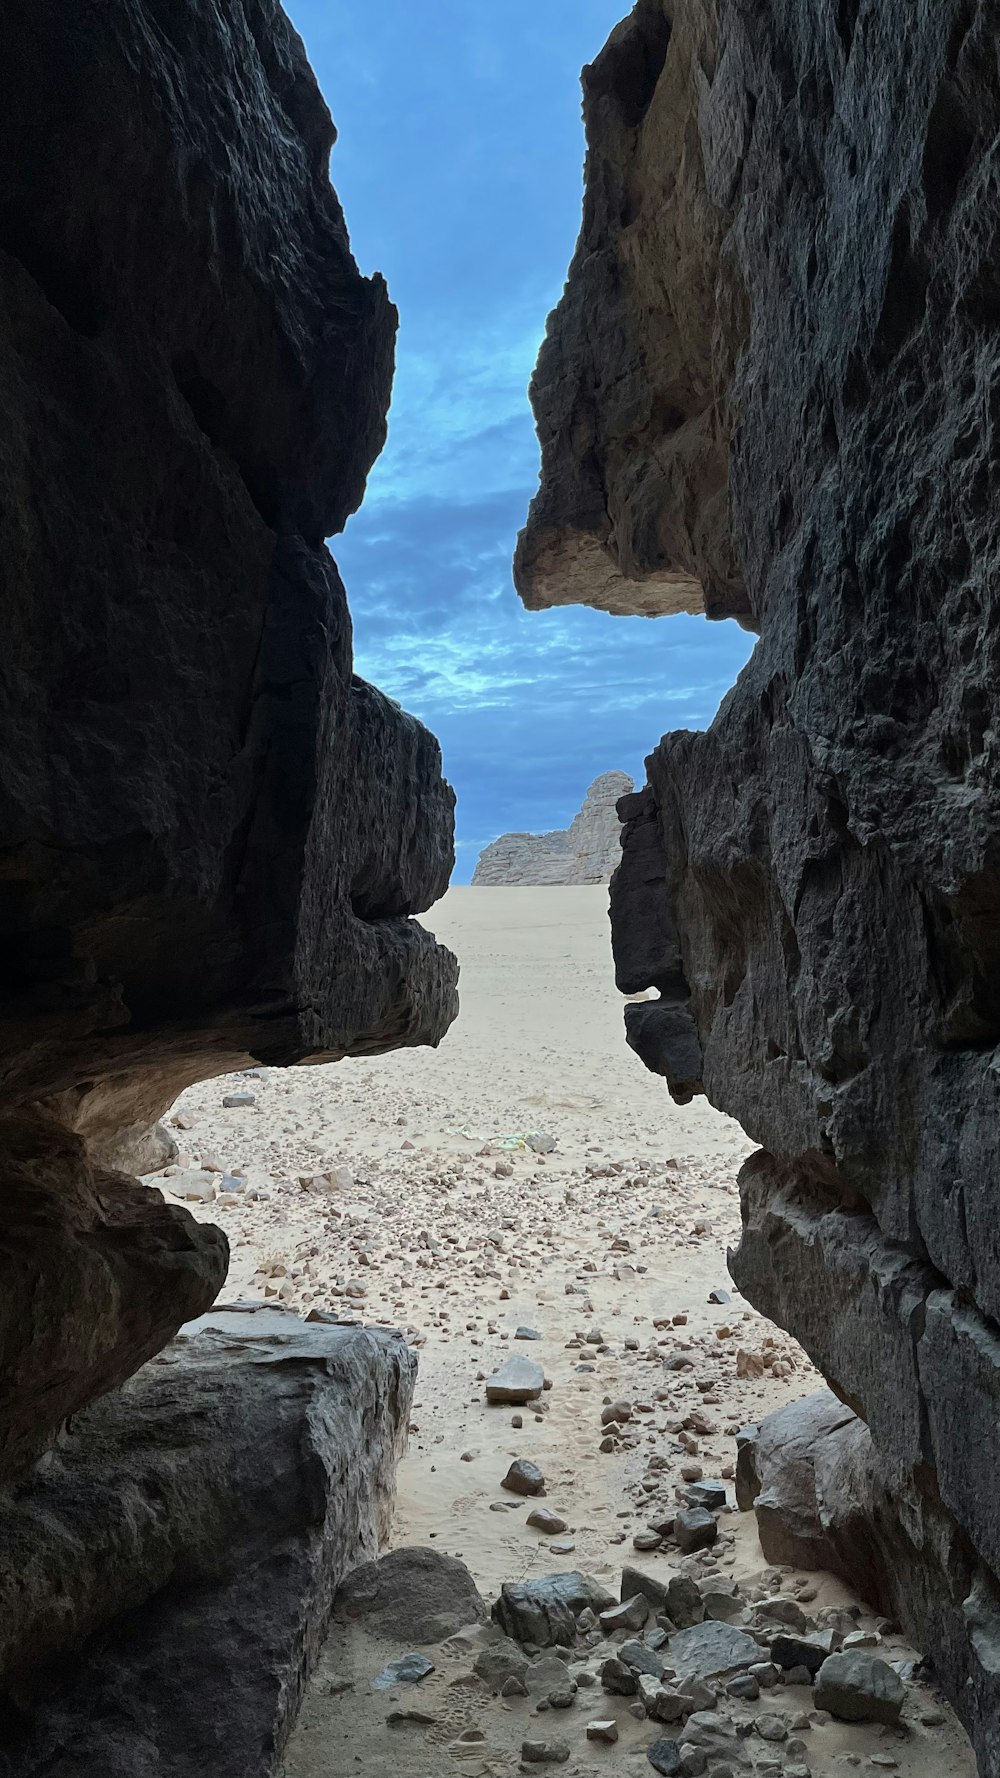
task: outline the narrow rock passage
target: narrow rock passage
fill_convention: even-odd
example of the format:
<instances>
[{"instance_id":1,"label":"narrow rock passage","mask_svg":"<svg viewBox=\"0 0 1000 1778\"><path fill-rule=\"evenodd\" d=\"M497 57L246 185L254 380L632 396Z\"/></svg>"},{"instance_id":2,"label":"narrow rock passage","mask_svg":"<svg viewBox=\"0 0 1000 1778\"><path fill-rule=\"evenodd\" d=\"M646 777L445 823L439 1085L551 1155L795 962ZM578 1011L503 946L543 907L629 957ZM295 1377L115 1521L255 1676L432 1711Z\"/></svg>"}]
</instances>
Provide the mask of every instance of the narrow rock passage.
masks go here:
<instances>
[{"instance_id":1,"label":"narrow rock passage","mask_svg":"<svg viewBox=\"0 0 1000 1778\"><path fill-rule=\"evenodd\" d=\"M735 1617L777 1593L797 1624L839 1606L876 1637L875 1621L830 1577L767 1570L751 1516L734 1511L736 1430L819 1386L818 1376L792 1341L745 1304L726 1273L725 1252L740 1230L735 1174L750 1147L738 1127L702 1102L679 1108L620 1044L621 999L614 990L607 944L606 889L452 889L427 922L463 959L462 1014L438 1051L302 1070L226 1077L188 1090L167 1121L182 1150L165 1184L209 1193L194 1214L222 1221L234 1249L228 1292L405 1330L421 1358L408 1454L400 1467L393 1547L422 1546L463 1560L489 1606L505 1584L581 1570L617 1601L624 1567L665 1584L677 1573L722 1596L739 1582ZM654 1629L654 1618L575 1646L569 1706L539 1713L540 1695L498 1697L472 1669L495 1630L471 1624L438 1643L373 1635L360 1623L333 1629L286 1759L287 1778L333 1778L333 1774L501 1774L519 1768L525 1741L569 1746L569 1771L650 1772L648 1749L674 1730L637 1711L637 1695L607 1693L598 1681L605 1662ZM718 1681L725 1719L778 1719L788 1741L810 1742L802 1763L779 1742L753 1736L753 1770L776 1773L897 1770L907 1778L967 1777L975 1770L964 1736L924 1683L907 1684L906 1733L876 1723L789 1725L814 1709L812 1695L795 1686L730 1699ZM726 1500L715 1541L699 1550L698 1513L715 1525L716 1491L694 1506L688 1553L655 1532L705 1483L722 1484ZM528 1377L523 1399L487 1404L487 1383L514 1359ZM426 1678L370 1689L382 1671L413 1652L434 1662ZM541 1471L543 1496L502 1485L515 1464ZM876 1652L890 1661L914 1660L899 1637L886 1636ZM597 1722L613 1722L618 1738L586 1731Z\"/></svg>"}]
</instances>

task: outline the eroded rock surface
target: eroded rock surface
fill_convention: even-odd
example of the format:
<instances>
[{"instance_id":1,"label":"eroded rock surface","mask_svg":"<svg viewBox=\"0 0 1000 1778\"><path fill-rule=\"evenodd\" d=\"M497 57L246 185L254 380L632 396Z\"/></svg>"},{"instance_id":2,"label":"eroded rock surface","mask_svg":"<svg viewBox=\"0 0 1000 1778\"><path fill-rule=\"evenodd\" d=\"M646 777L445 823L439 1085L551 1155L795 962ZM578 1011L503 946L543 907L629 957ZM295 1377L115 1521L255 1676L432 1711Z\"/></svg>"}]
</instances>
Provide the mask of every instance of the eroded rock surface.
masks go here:
<instances>
[{"instance_id":1,"label":"eroded rock surface","mask_svg":"<svg viewBox=\"0 0 1000 1778\"><path fill-rule=\"evenodd\" d=\"M296 34L274 0L218 10L199 1L119 0L83 10L65 0L40 8L16 0L6 16L0 219L0 497L5 539L0 576L5 642L0 669L0 1112L6 1137L0 1344L8 1400L0 1418L0 1481L18 1473L70 1412L129 1373L215 1296L226 1272L226 1242L116 1171L163 1163L149 1129L184 1085L254 1058L278 1064L439 1040L456 1010L456 963L412 918L443 893L452 863L452 798L433 737L353 673L345 591L324 541L356 508L385 435L396 318L381 278L359 275L327 168L335 131Z\"/></svg>"},{"instance_id":2,"label":"eroded rock surface","mask_svg":"<svg viewBox=\"0 0 1000 1778\"><path fill-rule=\"evenodd\" d=\"M34 1778L43 1773L134 1778L169 1772L173 1778L265 1778L276 1770L305 1682L324 1635L334 1595L346 1568L375 1553L388 1528L395 1477L411 1406L417 1360L397 1334L305 1324L288 1311L236 1306L197 1321L123 1388L87 1408L35 1476L4 1504L0 1525L0 1700L0 1771L4 1778Z\"/></svg>"},{"instance_id":3,"label":"eroded rock surface","mask_svg":"<svg viewBox=\"0 0 1000 1778\"><path fill-rule=\"evenodd\" d=\"M796 1336L868 1427L869 1496L893 1515L898 1610L940 1669L974 1737L984 1774L1000 1769L1000 1554L994 1481L1000 1383L1000 1260L994 1132L1000 1112L998 937L1000 774L993 720L996 680L997 449L992 411L1000 368L995 296L1000 283L996 18L986 4L793 6L786 0L641 0L584 78L589 148L584 230L565 296L551 323L533 386L543 452L542 485L518 553L519 584L529 605L579 598L609 609L668 610L680 602L665 575L698 581L710 616L737 615L761 631L752 660L707 733L667 735L650 758L648 787L623 805L626 827L612 915L620 987L661 997L628 1009L630 1042L683 1101L702 1089L762 1145L743 1173L745 1236L731 1266L742 1291Z\"/></svg>"},{"instance_id":4,"label":"eroded rock surface","mask_svg":"<svg viewBox=\"0 0 1000 1778\"><path fill-rule=\"evenodd\" d=\"M518 833L505 834L482 851L473 878L473 885L503 887L537 885L580 885L608 882L620 859L621 821L618 812L619 800L633 790L633 780L623 773L614 771L600 775L589 787L583 805L567 830L557 830L541 835Z\"/></svg>"}]
</instances>

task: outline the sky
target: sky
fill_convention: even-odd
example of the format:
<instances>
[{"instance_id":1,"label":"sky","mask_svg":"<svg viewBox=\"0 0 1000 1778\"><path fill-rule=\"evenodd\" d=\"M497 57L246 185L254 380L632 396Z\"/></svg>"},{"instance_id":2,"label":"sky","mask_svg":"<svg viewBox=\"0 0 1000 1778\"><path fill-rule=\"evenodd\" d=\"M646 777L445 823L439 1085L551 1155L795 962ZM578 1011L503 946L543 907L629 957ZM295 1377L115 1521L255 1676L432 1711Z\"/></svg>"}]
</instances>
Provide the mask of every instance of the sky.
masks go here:
<instances>
[{"instance_id":1,"label":"sky","mask_svg":"<svg viewBox=\"0 0 1000 1778\"><path fill-rule=\"evenodd\" d=\"M644 781L643 760L666 729L705 727L748 656L752 639L733 625L690 617L616 618L579 607L527 614L513 589L510 558L538 478L538 449L526 390L548 315L560 295L580 224L584 148L578 75L627 9L628 0L505 0L500 8L450 0L284 0L303 38L339 132L330 165L361 269L383 272L401 315L388 444L371 475L364 506L332 545L347 586L355 627L356 670L425 721L441 741L446 773L458 793L456 882L468 882L481 848L506 830L543 831L568 825L594 776L615 768Z\"/></svg>"}]
</instances>

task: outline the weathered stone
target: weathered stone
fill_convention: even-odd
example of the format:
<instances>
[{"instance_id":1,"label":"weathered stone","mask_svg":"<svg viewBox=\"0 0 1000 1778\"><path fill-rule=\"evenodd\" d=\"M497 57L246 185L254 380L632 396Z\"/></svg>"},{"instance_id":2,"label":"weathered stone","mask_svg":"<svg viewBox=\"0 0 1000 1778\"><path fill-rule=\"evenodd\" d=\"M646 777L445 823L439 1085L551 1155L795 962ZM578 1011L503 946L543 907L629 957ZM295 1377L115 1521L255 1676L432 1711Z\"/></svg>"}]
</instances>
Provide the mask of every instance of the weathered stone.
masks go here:
<instances>
[{"instance_id":1,"label":"weathered stone","mask_svg":"<svg viewBox=\"0 0 1000 1778\"><path fill-rule=\"evenodd\" d=\"M667 1663L681 1681L691 1678L721 1678L747 1667L762 1656L760 1645L747 1632L733 1625L710 1620L678 1632L669 1640Z\"/></svg>"},{"instance_id":2,"label":"weathered stone","mask_svg":"<svg viewBox=\"0 0 1000 1778\"><path fill-rule=\"evenodd\" d=\"M606 1691L614 1695L633 1696L639 1688L639 1683L634 1669L617 1657L613 1656L605 1660L600 1671L601 1684Z\"/></svg>"},{"instance_id":3,"label":"weathered stone","mask_svg":"<svg viewBox=\"0 0 1000 1778\"><path fill-rule=\"evenodd\" d=\"M644 1627L650 1615L650 1605L648 1600L641 1592L632 1598L610 1606L599 1614L601 1628L608 1634L621 1630L637 1631Z\"/></svg>"},{"instance_id":4,"label":"weathered stone","mask_svg":"<svg viewBox=\"0 0 1000 1778\"><path fill-rule=\"evenodd\" d=\"M375 1691L389 1690L399 1684L417 1684L434 1671L434 1664L429 1658L416 1650L396 1659L379 1672L371 1682L371 1689Z\"/></svg>"},{"instance_id":5,"label":"weathered stone","mask_svg":"<svg viewBox=\"0 0 1000 1778\"><path fill-rule=\"evenodd\" d=\"M397 1335L306 1325L286 1311L216 1309L192 1325L120 1390L83 1410L37 1472L5 1501L0 1518L0 1664L6 1696L21 1717L16 1756L7 1740L0 1756L3 1778L42 1778L70 1756L77 1771L126 1778L156 1767L186 1778L269 1778L275 1773L305 1680L325 1635L334 1593L348 1564L376 1548L388 1531L395 1471L409 1416L416 1360Z\"/></svg>"},{"instance_id":6,"label":"weathered stone","mask_svg":"<svg viewBox=\"0 0 1000 1778\"><path fill-rule=\"evenodd\" d=\"M377 1561L353 1570L338 1589L333 1612L338 1623L362 1622L370 1634L398 1641L433 1644L455 1634L460 1628L487 1621L488 1611L465 1564L443 1552L424 1548L398 1547Z\"/></svg>"},{"instance_id":7,"label":"weathered stone","mask_svg":"<svg viewBox=\"0 0 1000 1778\"><path fill-rule=\"evenodd\" d=\"M640 1594L645 1597L654 1611L667 1610L668 1588L664 1583L645 1574L635 1566L625 1565L623 1569L620 1592L622 1603Z\"/></svg>"},{"instance_id":8,"label":"weathered stone","mask_svg":"<svg viewBox=\"0 0 1000 1778\"><path fill-rule=\"evenodd\" d=\"M770 1655L773 1662L784 1671L800 1668L805 1668L810 1675L814 1676L834 1649L834 1639L831 1633L813 1638L780 1634L773 1639L770 1645Z\"/></svg>"},{"instance_id":9,"label":"weathered stone","mask_svg":"<svg viewBox=\"0 0 1000 1778\"><path fill-rule=\"evenodd\" d=\"M560 1515L545 1507L537 1507L527 1516L526 1523L529 1527L536 1529L548 1536L559 1535L567 1529L567 1523Z\"/></svg>"},{"instance_id":10,"label":"weathered stone","mask_svg":"<svg viewBox=\"0 0 1000 1778\"><path fill-rule=\"evenodd\" d=\"M607 772L593 782L589 788L583 805L567 830L537 835L526 833L507 833L483 849L472 878L473 886L575 885L608 882L619 861L621 824L617 811L618 800L633 789L633 780L621 772Z\"/></svg>"},{"instance_id":11,"label":"weathered stone","mask_svg":"<svg viewBox=\"0 0 1000 1778\"><path fill-rule=\"evenodd\" d=\"M850 1722L879 1722L891 1725L898 1723L905 1697L905 1689L899 1675L885 1661L863 1651L855 1650L829 1656L817 1673L815 1692L816 1708L827 1710L839 1720Z\"/></svg>"},{"instance_id":12,"label":"weathered stone","mask_svg":"<svg viewBox=\"0 0 1000 1778\"><path fill-rule=\"evenodd\" d=\"M544 1371L541 1365L519 1355L512 1355L486 1383L486 1400L493 1405L524 1405L541 1397L544 1387Z\"/></svg>"},{"instance_id":13,"label":"weathered stone","mask_svg":"<svg viewBox=\"0 0 1000 1778\"><path fill-rule=\"evenodd\" d=\"M566 1743L531 1740L524 1740L521 1749L521 1760L526 1764L566 1764L570 1757L570 1748Z\"/></svg>"},{"instance_id":14,"label":"weathered stone","mask_svg":"<svg viewBox=\"0 0 1000 1778\"><path fill-rule=\"evenodd\" d=\"M515 1678L523 1682L530 1662L516 1642L507 1637L501 1637L483 1649L474 1662L474 1673L496 1691L500 1691L508 1679Z\"/></svg>"},{"instance_id":15,"label":"weathered stone","mask_svg":"<svg viewBox=\"0 0 1000 1778\"><path fill-rule=\"evenodd\" d=\"M354 675L345 591L323 539L343 528L385 436L396 318L381 279L360 276L327 168L335 131L295 30L274 0L221 9L193 0L155 13L135 0L91 6L13 0L7 12L0 146L5 173L0 268L0 509L5 514L0 599L8 616L0 675L0 946L0 1154L8 1241L0 1246L0 1482L20 1477L70 1414L129 1375L218 1294L226 1269L224 1240L119 1174L121 1164L148 1170L158 1145L143 1138L184 1085L258 1059L275 1065L438 1041L456 1011L456 963L412 918L443 893L452 861L452 798L432 736Z\"/></svg>"},{"instance_id":16,"label":"weathered stone","mask_svg":"<svg viewBox=\"0 0 1000 1778\"><path fill-rule=\"evenodd\" d=\"M663 1737L658 1737L647 1750L647 1758L649 1763L662 1778L677 1778L681 1770L680 1748L676 1740Z\"/></svg>"},{"instance_id":17,"label":"weathered stone","mask_svg":"<svg viewBox=\"0 0 1000 1778\"><path fill-rule=\"evenodd\" d=\"M522 1496L536 1496L544 1492L545 1482L543 1473L534 1463L526 1459L517 1459L510 1466L501 1484L504 1489Z\"/></svg>"},{"instance_id":18,"label":"weathered stone","mask_svg":"<svg viewBox=\"0 0 1000 1778\"><path fill-rule=\"evenodd\" d=\"M586 1730L587 1740L608 1744L616 1743L619 1738L619 1734L616 1722L612 1719L602 1719L588 1722Z\"/></svg>"},{"instance_id":19,"label":"weathered stone","mask_svg":"<svg viewBox=\"0 0 1000 1778\"><path fill-rule=\"evenodd\" d=\"M718 1523L712 1513L699 1505L680 1510L675 1517L674 1533L678 1546L683 1553L691 1553L711 1546L718 1538Z\"/></svg>"},{"instance_id":20,"label":"weathered stone","mask_svg":"<svg viewBox=\"0 0 1000 1778\"><path fill-rule=\"evenodd\" d=\"M516 1641L547 1647L554 1645L572 1646L576 1632L576 1619L585 1608L599 1612L615 1602L597 1582L576 1571L518 1582L504 1583L499 1597L492 1607L492 1617L502 1630Z\"/></svg>"},{"instance_id":21,"label":"weathered stone","mask_svg":"<svg viewBox=\"0 0 1000 1778\"><path fill-rule=\"evenodd\" d=\"M633 1671L662 1679L665 1664L656 1651L648 1647L645 1643L633 1639L619 1646L618 1658Z\"/></svg>"},{"instance_id":22,"label":"weathered stone","mask_svg":"<svg viewBox=\"0 0 1000 1778\"><path fill-rule=\"evenodd\" d=\"M673 1575L666 1588L665 1614L674 1628L681 1630L703 1622L706 1614L703 1597L697 1583L687 1575Z\"/></svg>"}]
</instances>

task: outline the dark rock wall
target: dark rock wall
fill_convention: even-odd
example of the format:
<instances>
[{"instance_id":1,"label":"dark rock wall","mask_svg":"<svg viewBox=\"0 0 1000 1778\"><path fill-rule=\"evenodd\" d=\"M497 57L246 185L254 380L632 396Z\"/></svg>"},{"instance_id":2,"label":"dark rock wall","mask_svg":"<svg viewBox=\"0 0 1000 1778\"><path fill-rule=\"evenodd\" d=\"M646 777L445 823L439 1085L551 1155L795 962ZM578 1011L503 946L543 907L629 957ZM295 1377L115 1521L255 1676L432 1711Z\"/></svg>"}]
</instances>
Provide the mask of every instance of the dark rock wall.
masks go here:
<instances>
[{"instance_id":1,"label":"dark rock wall","mask_svg":"<svg viewBox=\"0 0 1000 1778\"><path fill-rule=\"evenodd\" d=\"M881 0L642 0L585 79L590 139L584 241L535 375L544 473L518 564L528 603L537 603L539 551L567 547L581 523L574 494L584 470L613 521L601 548L621 558L615 491L647 480L650 455L665 472L656 508L667 531L680 501L690 540L669 559L698 573L710 615L726 614L723 535L713 477L724 461L734 574L761 641L708 733L667 735L648 760L648 789L627 801L623 863L613 888L613 927L621 988L658 987L662 999L630 1010L630 1040L682 1099L702 1089L762 1145L743 1173L745 1235L731 1266L744 1292L799 1337L842 1397L870 1423L873 1470L914 1531L945 1551L944 1524L965 1558L904 1564L899 1606L941 1669L976 1738L984 1772L997 1770L1000 1539L995 1504L1000 1301L996 1143L1000 1042L1000 771L996 733L1000 307L1000 24L993 6L960 0L891 8ZM684 350L697 400L679 427L624 416L620 391L652 359L649 399L664 361L662 309L699 309L714 351ZM620 123L633 91L622 44L646 42L659 14L668 28L662 72L629 136ZM587 336L618 341L615 379L595 385L595 352L579 340L598 255L626 269ZM693 483L676 463L678 440L704 424L711 413L715 448ZM625 168L659 202L659 221L606 198ZM569 595L607 604L605 578L569 582ZM667 240L701 242L698 253L670 256ZM595 414L585 438L569 414Z\"/></svg>"},{"instance_id":2,"label":"dark rock wall","mask_svg":"<svg viewBox=\"0 0 1000 1778\"><path fill-rule=\"evenodd\" d=\"M456 1010L456 962L412 919L444 891L452 863L452 798L433 737L352 673L350 621L343 586L324 542L357 506L386 429L396 318L382 281L358 273L326 165L335 132L298 38L274 0L110 0L98 7L16 0L5 10L0 209L0 600L5 642L0 661L0 1109L15 1116L16 1160L0 1173L11 1202L42 1193L74 1277L78 1214L98 1245L118 1248L116 1289L94 1294L81 1272L72 1318L55 1269L32 1254L27 1214L9 1304L32 1305L0 1331L6 1372L26 1391L45 1376L53 1322L68 1372L38 1405L41 1438L73 1403L116 1381L214 1296L226 1268L222 1237L176 1212L143 1210L129 1233L86 1169L140 1153L145 1133L183 1085L252 1057L275 1064L439 1040ZM29 1438L0 1429L0 1449L29 1450ZM137 1230L159 1217L160 1258ZM95 1344L86 1314L107 1322ZM71 1363L74 1331L87 1363ZM24 1142L44 1130L33 1160ZM66 1185L71 1152L82 1170Z\"/></svg>"}]
</instances>

